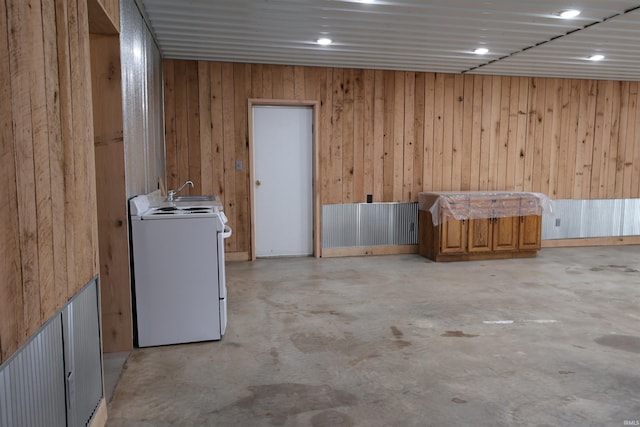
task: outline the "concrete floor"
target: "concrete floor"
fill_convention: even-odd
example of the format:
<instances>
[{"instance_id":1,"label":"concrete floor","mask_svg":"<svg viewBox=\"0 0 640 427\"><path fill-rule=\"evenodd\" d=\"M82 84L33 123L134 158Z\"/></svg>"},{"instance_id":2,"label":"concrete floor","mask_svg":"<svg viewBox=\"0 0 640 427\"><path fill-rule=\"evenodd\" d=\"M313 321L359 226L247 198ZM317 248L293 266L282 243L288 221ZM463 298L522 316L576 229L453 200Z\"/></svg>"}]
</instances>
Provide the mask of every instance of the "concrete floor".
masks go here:
<instances>
[{"instance_id":1,"label":"concrete floor","mask_svg":"<svg viewBox=\"0 0 640 427\"><path fill-rule=\"evenodd\" d=\"M134 350L128 360L109 407L109 426L542 426L610 426L639 425L640 415L640 246L605 248L543 249L537 259L433 263L416 255L331 259L277 259L228 264L229 326L223 341Z\"/></svg>"}]
</instances>

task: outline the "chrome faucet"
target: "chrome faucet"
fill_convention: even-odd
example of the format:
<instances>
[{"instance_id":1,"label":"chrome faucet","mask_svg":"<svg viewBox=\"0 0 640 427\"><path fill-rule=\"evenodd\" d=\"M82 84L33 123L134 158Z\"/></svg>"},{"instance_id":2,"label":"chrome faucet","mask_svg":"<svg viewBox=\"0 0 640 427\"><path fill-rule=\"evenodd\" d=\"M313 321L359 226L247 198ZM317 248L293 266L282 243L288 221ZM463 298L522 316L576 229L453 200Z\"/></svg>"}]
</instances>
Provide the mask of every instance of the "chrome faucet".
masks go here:
<instances>
[{"instance_id":1,"label":"chrome faucet","mask_svg":"<svg viewBox=\"0 0 640 427\"><path fill-rule=\"evenodd\" d=\"M191 180L187 180L176 190L169 190L167 196L167 201L172 202L174 201L175 196L183 190L186 185L190 185L192 189L193 187L194 189L194 184Z\"/></svg>"}]
</instances>

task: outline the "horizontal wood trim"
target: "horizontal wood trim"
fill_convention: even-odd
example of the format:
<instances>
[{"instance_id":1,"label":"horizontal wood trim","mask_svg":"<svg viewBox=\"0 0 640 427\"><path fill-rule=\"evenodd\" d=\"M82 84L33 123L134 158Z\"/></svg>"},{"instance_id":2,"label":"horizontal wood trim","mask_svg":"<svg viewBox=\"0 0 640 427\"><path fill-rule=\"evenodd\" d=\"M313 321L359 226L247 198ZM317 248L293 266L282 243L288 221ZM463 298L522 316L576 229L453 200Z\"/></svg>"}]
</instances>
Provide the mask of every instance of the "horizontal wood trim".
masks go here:
<instances>
[{"instance_id":1,"label":"horizontal wood trim","mask_svg":"<svg viewBox=\"0 0 640 427\"><path fill-rule=\"evenodd\" d=\"M339 248L322 248L322 258L356 256L379 255L413 254L418 253L418 245L399 245L397 246L377 246L361 247Z\"/></svg>"},{"instance_id":2,"label":"horizontal wood trim","mask_svg":"<svg viewBox=\"0 0 640 427\"><path fill-rule=\"evenodd\" d=\"M640 236L626 236L622 237L612 237L590 238L542 240L542 248L569 247L607 246L630 245L640 245Z\"/></svg>"}]
</instances>

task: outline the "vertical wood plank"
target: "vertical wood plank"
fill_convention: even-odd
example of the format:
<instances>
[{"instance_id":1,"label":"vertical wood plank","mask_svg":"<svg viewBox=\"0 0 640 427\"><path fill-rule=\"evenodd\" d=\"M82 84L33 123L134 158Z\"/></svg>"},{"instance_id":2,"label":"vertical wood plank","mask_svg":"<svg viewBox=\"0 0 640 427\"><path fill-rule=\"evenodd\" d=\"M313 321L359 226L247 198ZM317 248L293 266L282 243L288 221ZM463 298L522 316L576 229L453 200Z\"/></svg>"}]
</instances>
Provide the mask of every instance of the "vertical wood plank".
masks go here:
<instances>
[{"instance_id":1,"label":"vertical wood plank","mask_svg":"<svg viewBox=\"0 0 640 427\"><path fill-rule=\"evenodd\" d=\"M401 201L402 195L403 173L404 172L403 165L404 160L403 156L404 148L404 98L405 94L404 89L404 84L405 76L404 72L396 71L393 72L395 89L394 99L393 132L393 153L392 174L393 178L391 198L390 201Z\"/></svg>"},{"instance_id":2,"label":"vertical wood plank","mask_svg":"<svg viewBox=\"0 0 640 427\"><path fill-rule=\"evenodd\" d=\"M197 65L198 81L198 106L199 118L200 152L200 178L199 176L200 184L201 194L210 195L214 194L213 186L212 149L212 129L213 127L211 114L212 112L211 87L210 72L210 62L199 61Z\"/></svg>"},{"instance_id":3,"label":"vertical wood plank","mask_svg":"<svg viewBox=\"0 0 640 427\"><path fill-rule=\"evenodd\" d=\"M305 100L307 99L314 100L318 99L315 96L305 97L305 90L306 86L305 79L305 67L300 66L293 67L294 90L293 97L298 100Z\"/></svg>"},{"instance_id":4,"label":"vertical wood plank","mask_svg":"<svg viewBox=\"0 0 640 427\"><path fill-rule=\"evenodd\" d=\"M635 198L640 197L640 180L636 177L640 176L640 104L640 89L636 99L635 132L633 155L633 168L631 188L631 197Z\"/></svg>"},{"instance_id":5,"label":"vertical wood plank","mask_svg":"<svg viewBox=\"0 0 640 427\"><path fill-rule=\"evenodd\" d=\"M472 161L476 160L472 158L473 126L474 87L474 76L468 74L463 76L464 83L462 127L461 162L462 166L460 180L460 190L467 191L471 189L471 169Z\"/></svg>"},{"instance_id":6,"label":"vertical wood plank","mask_svg":"<svg viewBox=\"0 0 640 427\"><path fill-rule=\"evenodd\" d=\"M283 81L283 94L282 99L295 99L294 67L288 65L282 67Z\"/></svg>"},{"instance_id":7,"label":"vertical wood plank","mask_svg":"<svg viewBox=\"0 0 640 427\"><path fill-rule=\"evenodd\" d=\"M542 192L543 185L542 182L548 178L542 175L543 168L544 136L546 96L546 88L550 81L546 79L537 79L537 102L535 108L536 113L535 132L535 136L533 142L534 149L533 152L533 166L532 189L529 191Z\"/></svg>"},{"instance_id":8,"label":"vertical wood plank","mask_svg":"<svg viewBox=\"0 0 640 427\"><path fill-rule=\"evenodd\" d=\"M285 97L284 92L284 66L275 65L270 66L272 73L272 97L275 99L282 99Z\"/></svg>"},{"instance_id":9,"label":"vertical wood plank","mask_svg":"<svg viewBox=\"0 0 640 427\"><path fill-rule=\"evenodd\" d=\"M251 94L252 98L261 98L263 95L263 64L253 64L251 70L251 87L252 91Z\"/></svg>"},{"instance_id":10,"label":"vertical wood plank","mask_svg":"<svg viewBox=\"0 0 640 427\"><path fill-rule=\"evenodd\" d=\"M373 70L364 70L363 74L364 108L363 112L364 140L363 166L364 179L363 184L365 197L370 194L373 199L374 189L374 122L375 122L374 111L375 76Z\"/></svg>"},{"instance_id":11,"label":"vertical wood plank","mask_svg":"<svg viewBox=\"0 0 640 427\"><path fill-rule=\"evenodd\" d=\"M187 136L186 147L188 151L185 156L188 163L188 167L184 180L192 180L194 183L194 188L186 187L183 191L184 194L202 194L201 167L201 149L200 124L199 97L199 86L198 65L196 61L189 61L187 67L187 109L188 113L187 118Z\"/></svg>"},{"instance_id":12,"label":"vertical wood plank","mask_svg":"<svg viewBox=\"0 0 640 427\"><path fill-rule=\"evenodd\" d=\"M483 76L482 81L482 114L480 143L479 170L479 189L485 191L490 189L491 155L492 134L493 126L492 120L493 112L492 106L494 93L493 88L493 82L494 78L490 76Z\"/></svg>"},{"instance_id":13,"label":"vertical wood plank","mask_svg":"<svg viewBox=\"0 0 640 427\"><path fill-rule=\"evenodd\" d=\"M353 203L354 199L354 168L355 164L354 159L354 103L353 72L352 68L343 70L343 81L340 89L343 95L342 129L337 129L342 132L342 169L341 173L342 177L342 192L341 197L342 203Z\"/></svg>"},{"instance_id":14,"label":"vertical wood plank","mask_svg":"<svg viewBox=\"0 0 640 427\"><path fill-rule=\"evenodd\" d=\"M516 183L516 168L518 156L518 121L519 117L520 81L523 79L519 77L511 77L510 82L509 102L507 111L508 115L507 121L508 125L508 129L506 133L506 141L502 142L507 144L505 152L506 158L504 188L509 191L515 191Z\"/></svg>"},{"instance_id":15,"label":"vertical wood plank","mask_svg":"<svg viewBox=\"0 0 640 427\"><path fill-rule=\"evenodd\" d=\"M423 191L437 191L434 185L433 177L434 161L434 136L435 126L434 122L435 112L435 73L425 73L425 103L424 126L423 175Z\"/></svg>"},{"instance_id":16,"label":"vertical wood plank","mask_svg":"<svg viewBox=\"0 0 640 427\"><path fill-rule=\"evenodd\" d=\"M223 142L224 146L223 161L224 185L225 189L224 210L232 226L236 226L237 222L236 178L235 169L235 145L234 141L236 125L235 108L234 83L234 73L233 64L227 63L222 63L222 90ZM237 233L235 233L229 238L225 239L225 250L232 252L237 251Z\"/></svg>"},{"instance_id":17,"label":"vertical wood plank","mask_svg":"<svg viewBox=\"0 0 640 427\"><path fill-rule=\"evenodd\" d=\"M512 89L512 82L515 82L515 78L507 77L501 77L501 88L500 111L498 121L498 127L496 130L496 155L497 163L496 180L495 189L502 191L511 189L508 183L509 177L508 167L510 164L510 154L512 154L510 147L510 117Z\"/></svg>"},{"instance_id":18,"label":"vertical wood plank","mask_svg":"<svg viewBox=\"0 0 640 427\"><path fill-rule=\"evenodd\" d=\"M470 190L476 191L481 189L480 175L481 166L481 152L482 128L483 106L484 82L483 76L477 75L472 77L474 78L474 82L472 116L472 124L471 159Z\"/></svg>"},{"instance_id":19,"label":"vertical wood plank","mask_svg":"<svg viewBox=\"0 0 640 427\"><path fill-rule=\"evenodd\" d=\"M356 202L365 202L366 198L364 190L364 144L365 146L364 135L365 131L364 126L364 111L365 107L364 90L364 74L363 70L354 70L353 79L354 104L353 109L353 155L354 159L353 174L354 178L353 187L353 200Z\"/></svg>"},{"instance_id":20,"label":"vertical wood plank","mask_svg":"<svg viewBox=\"0 0 640 427\"><path fill-rule=\"evenodd\" d=\"M594 141L592 149L592 162L591 175L589 189L589 197L594 199L601 198L601 188L604 192L604 181L606 178L606 170L608 150L609 134L610 125L606 122L605 117L610 117L611 108L609 103L612 95L612 85L607 81L598 81L597 85L598 89L596 100L596 115L595 122ZM606 169L603 177L603 169Z\"/></svg>"},{"instance_id":21,"label":"vertical wood plank","mask_svg":"<svg viewBox=\"0 0 640 427\"><path fill-rule=\"evenodd\" d=\"M443 191L444 147L444 141L445 88L445 75L441 73L436 73L434 83L434 110L433 123L433 161L432 184L435 191Z\"/></svg>"},{"instance_id":22,"label":"vertical wood plank","mask_svg":"<svg viewBox=\"0 0 640 427\"><path fill-rule=\"evenodd\" d=\"M330 150L330 180L329 203L342 203L342 188L343 178L342 174L343 158L343 127L344 95L343 85L344 77L344 69L335 68L333 71L333 78L331 84L333 95L332 125L333 129Z\"/></svg>"},{"instance_id":23,"label":"vertical wood plank","mask_svg":"<svg viewBox=\"0 0 640 427\"><path fill-rule=\"evenodd\" d=\"M569 99L565 102L569 102L568 115L565 126L567 130L564 134L562 143L566 151L566 159L558 161L558 179L562 179L564 183L560 188L562 188L562 192L558 194L558 198L569 199L573 198L573 192L575 180L575 166L576 162L577 148L580 144L578 137L580 98L581 94L580 89L580 80L573 80L569 82L570 88Z\"/></svg>"},{"instance_id":24,"label":"vertical wood plank","mask_svg":"<svg viewBox=\"0 0 640 427\"><path fill-rule=\"evenodd\" d=\"M524 191L525 185L525 167L527 159L526 153L527 153L526 141L528 133L528 128L530 113L529 94L529 90L531 86L531 82L529 78L522 78L519 79L518 111L516 142L517 140L516 150L516 155L515 180L514 187L516 191Z\"/></svg>"},{"instance_id":25,"label":"vertical wood plank","mask_svg":"<svg viewBox=\"0 0 640 427\"><path fill-rule=\"evenodd\" d=\"M166 158L167 180L166 185L167 189L177 188L178 177L177 154L177 137L176 118L178 106L176 104L176 95L175 91L176 85L176 80L175 71L176 61L172 60L163 60L164 87L164 99L165 121L165 148Z\"/></svg>"},{"instance_id":26,"label":"vertical wood plank","mask_svg":"<svg viewBox=\"0 0 640 427\"><path fill-rule=\"evenodd\" d=\"M455 81L453 75L444 75L444 83L442 119L438 121L442 123L442 154L441 158L442 170L442 180L440 188L444 191L451 191L452 187L453 151L454 105L454 87Z\"/></svg>"},{"instance_id":27,"label":"vertical wood plank","mask_svg":"<svg viewBox=\"0 0 640 427\"><path fill-rule=\"evenodd\" d=\"M383 201L388 202L393 201L393 182L394 172L393 168L394 164L393 160L394 150L394 108L396 103L395 98L396 94L395 85L395 73L391 71L384 71L384 100L385 100L383 117L384 121L384 137L383 141L384 153L383 178Z\"/></svg>"},{"instance_id":28,"label":"vertical wood plank","mask_svg":"<svg viewBox=\"0 0 640 427\"><path fill-rule=\"evenodd\" d=\"M248 129L247 102L250 92L250 80L251 72L249 64L234 64L233 68L234 96L235 117L234 136L234 148L232 148L234 159L234 165L236 160L240 161L243 165L242 170L238 170L234 167L231 169L235 175L236 205L236 220L235 224L237 229L236 250L245 252L249 252L249 226L250 222L249 207L249 187L248 174L245 165L248 165L248 160L249 156L248 151L249 144L247 131Z\"/></svg>"},{"instance_id":29,"label":"vertical wood plank","mask_svg":"<svg viewBox=\"0 0 640 427\"><path fill-rule=\"evenodd\" d=\"M22 339L26 339L40 327L40 312L39 275L37 236L38 228L36 212L35 176L34 147L30 85L30 47L33 43L30 29L33 24L25 2L18 0L8 2L7 20L9 31L9 37L11 96L13 116L14 148L17 192L20 196L17 201L19 219L20 251L22 258L22 300L23 304Z\"/></svg>"},{"instance_id":30,"label":"vertical wood plank","mask_svg":"<svg viewBox=\"0 0 640 427\"><path fill-rule=\"evenodd\" d=\"M385 147L384 142L386 129L384 115L387 108L385 100L386 89L385 86L386 82L385 73L380 70L376 70L374 74L374 85L373 126L373 181L374 185L373 192L373 197L374 201L379 202L384 201L384 173Z\"/></svg>"},{"instance_id":31,"label":"vertical wood plank","mask_svg":"<svg viewBox=\"0 0 640 427\"><path fill-rule=\"evenodd\" d=\"M623 125L623 117L625 117L624 126L626 130L626 117L628 105L629 82L615 82L612 103L611 137L609 157L608 174L608 183L607 190L604 197L611 198L622 198L623 187L622 176L624 160L621 156L625 153L624 141L621 137L621 128Z\"/></svg>"},{"instance_id":32,"label":"vertical wood plank","mask_svg":"<svg viewBox=\"0 0 640 427\"><path fill-rule=\"evenodd\" d=\"M461 190L462 164L463 129L464 127L464 78L461 74L454 76L453 110L452 133L452 175L451 190L457 191Z\"/></svg>"},{"instance_id":33,"label":"vertical wood plank","mask_svg":"<svg viewBox=\"0 0 640 427\"><path fill-rule=\"evenodd\" d=\"M320 169L319 173L321 188L321 204L327 204L331 203L330 187L331 179L331 145L333 137L333 91L332 87L333 75L333 68L319 69L320 77L320 94L321 98L320 121L321 130L320 135Z\"/></svg>"},{"instance_id":34,"label":"vertical wood plank","mask_svg":"<svg viewBox=\"0 0 640 427\"><path fill-rule=\"evenodd\" d=\"M219 196L224 206L226 198L224 164L224 124L222 82L222 67L220 63L212 63L210 67L209 74L211 93L211 117L212 129L211 133L212 141L212 153L211 164L213 184L213 194ZM260 82L262 77L260 74ZM254 74L252 69L252 76Z\"/></svg>"},{"instance_id":35,"label":"vertical wood plank","mask_svg":"<svg viewBox=\"0 0 640 427\"><path fill-rule=\"evenodd\" d=\"M487 137L486 141L489 143L488 152L489 157L486 189L493 190L498 190L497 185L498 164L499 152L498 154L501 129L501 125L500 121L501 115L501 106L502 92L503 78L498 76L491 77L491 107L490 112L491 116L489 122L490 128L485 132Z\"/></svg>"},{"instance_id":36,"label":"vertical wood plank","mask_svg":"<svg viewBox=\"0 0 640 427\"><path fill-rule=\"evenodd\" d=\"M413 184L415 143L414 142L415 110L415 83L416 77L415 72L404 72L404 125L403 148L404 148L403 159L404 168L403 175L403 186L401 195L399 201L417 201L417 192L414 191Z\"/></svg>"},{"instance_id":37,"label":"vertical wood plank","mask_svg":"<svg viewBox=\"0 0 640 427\"><path fill-rule=\"evenodd\" d=\"M584 143L584 148L581 167L582 167L582 182L580 199L589 199L591 192L591 175L594 159L593 154L593 148L595 143L597 107L598 93L599 87L597 81L589 81L585 101L582 101L581 95L581 106L586 106L586 110L581 116L581 120L586 120Z\"/></svg>"},{"instance_id":38,"label":"vertical wood plank","mask_svg":"<svg viewBox=\"0 0 640 427\"><path fill-rule=\"evenodd\" d=\"M418 194L423 191L424 155L424 131L425 109L425 82L426 74L422 72L415 73L415 79L414 122L414 135L413 137L415 142L414 146L413 173L413 197L414 201L418 199Z\"/></svg>"},{"instance_id":39,"label":"vertical wood plank","mask_svg":"<svg viewBox=\"0 0 640 427\"><path fill-rule=\"evenodd\" d=\"M536 191L533 181L535 158L535 139L538 123L542 120L540 114L538 107L538 98L540 97L539 78L530 78L528 90L528 115L526 141L524 152L524 164L523 191ZM545 96L541 96L543 100Z\"/></svg>"},{"instance_id":40,"label":"vertical wood plank","mask_svg":"<svg viewBox=\"0 0 640 427\"><path fill-rule=\"evenodd\" d=\"M16 179L14 136L13 128L12 97L9 43L7 31L0 31L0 162L3 166L0 170L0 179L4 183L0 190L0 196L4 202L0 204L0 220L4 227L4 231L0 235L0 296L0 314L0 364L19 347L23 339L23 308L22 279L20 267L22 263L20 252L20 233L18 221L19 214L18 207L18 189ZM6 2L0 2L0 28L8 29Z\"/></svg>"},{"instance_id":41,"label":"vertical wood plank","mask_svg":"<svg viewBox=\"0 0 640 427\"><path fill-rule=\"evenodd\" d=\"M269 99L274 99L273 92L273 67L275 66L269 65L262 65L262 98Z\"/></svg>"},{"instance_id":42,"label":"vertical wood plank","mask_svg":"<svg viewBox=\"0 0 640 427\"><path fill-rule=\"evenodd\" d=\"M623 157L624 161L623 170L623 184L622 197L627 198L632 198L637 197L632 190L633 181L637 181L638 174L633 175L634 169L634 148L637 143L638 134L636 132L636 128L638 124L636 117L638 106L638 82L630 82L629 87L629 96L626 123L626 129L624 129L624 135L620 134L625 141L625 152ZM640 164L636 166L640 168Z\"/></svg>"}]
</instances>

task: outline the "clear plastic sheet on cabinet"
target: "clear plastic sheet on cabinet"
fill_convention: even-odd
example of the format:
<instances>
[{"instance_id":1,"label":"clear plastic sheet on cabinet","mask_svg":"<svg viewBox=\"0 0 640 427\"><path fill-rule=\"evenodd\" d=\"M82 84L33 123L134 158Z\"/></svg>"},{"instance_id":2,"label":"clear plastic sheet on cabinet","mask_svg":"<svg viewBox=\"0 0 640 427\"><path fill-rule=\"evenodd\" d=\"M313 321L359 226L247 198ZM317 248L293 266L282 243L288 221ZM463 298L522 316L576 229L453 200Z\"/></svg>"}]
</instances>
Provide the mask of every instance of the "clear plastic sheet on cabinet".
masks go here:
<instances>
[{"instance_id":1,"label":"clear plastic sheet on cabinet","mask_svg":"<svg viewBox=\"0 0 640 427\"><path fill-rule=\"evenodd\" d=\"M432 220L434 226L451 218L458 220L464 220L482 218L494 218L518 216L540 215L544 212L551 214L553 210L552 200L542 193L524 192L469 192L465 193L420 193L418 209L431 212Z\"/></svg>"}]
</instances>

